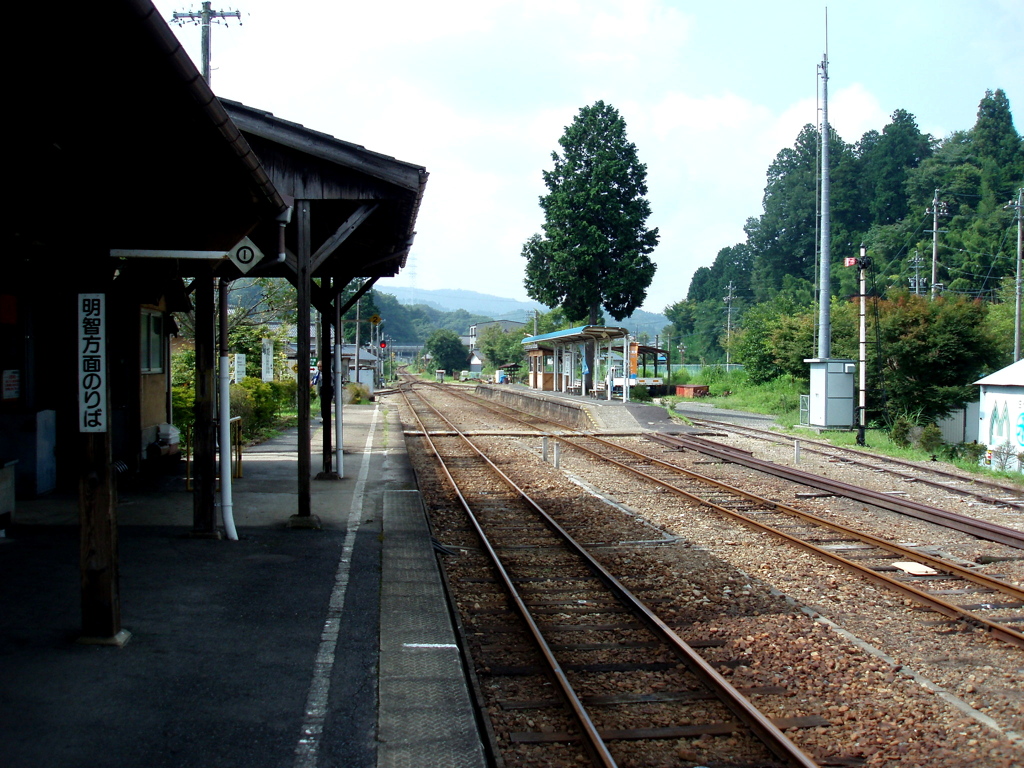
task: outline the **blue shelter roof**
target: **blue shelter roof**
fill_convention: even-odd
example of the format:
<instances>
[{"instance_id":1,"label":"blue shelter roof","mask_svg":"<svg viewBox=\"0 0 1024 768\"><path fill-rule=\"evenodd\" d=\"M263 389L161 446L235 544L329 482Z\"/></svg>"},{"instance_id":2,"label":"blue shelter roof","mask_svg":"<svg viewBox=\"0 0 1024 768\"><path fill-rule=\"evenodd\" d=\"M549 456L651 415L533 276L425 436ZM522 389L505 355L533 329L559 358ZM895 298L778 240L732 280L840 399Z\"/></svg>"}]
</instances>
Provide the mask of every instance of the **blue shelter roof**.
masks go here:
<instances>
[{"instance_id":1,"label":"blue shelter roof","mask_svg":"<svg viewBox=\"0 0 1024 768\"><path fill-rule=\"evenodd\" d=\"M541 342L553 342L560 346L594 340L606 341L610 339L620 339L629 335L628 329L615 327L597 326L582 326L524 338L521 343L525 345L531 345L535 347Z\"/></svg>"}]
</instances>

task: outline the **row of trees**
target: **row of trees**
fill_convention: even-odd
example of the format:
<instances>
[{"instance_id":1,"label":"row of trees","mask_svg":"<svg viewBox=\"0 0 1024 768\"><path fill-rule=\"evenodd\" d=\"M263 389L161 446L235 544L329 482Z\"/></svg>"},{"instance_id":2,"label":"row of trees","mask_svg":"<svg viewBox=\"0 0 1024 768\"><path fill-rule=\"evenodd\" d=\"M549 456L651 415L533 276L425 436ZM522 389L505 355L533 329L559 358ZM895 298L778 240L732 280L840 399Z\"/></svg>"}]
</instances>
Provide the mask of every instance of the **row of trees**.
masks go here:
<instances>
[{"instance_id":1,"label":"row of trees","mask_svg":"<svg viewBox=\"0 0 1024 768\"><path fill-rule=\"evenodd\" d=\"M941 228L938 277L946 292L992 299L1000 277L1012 272L1015 253L1010 231L1015 213L1004 206L1024 180L1024 145L1016 130L1004 91L987 92L980 103L976 125L939 141L921 132L912 113L898 109L881 132L867 131L856 144L847 144L832 130L830 134L832 253L838 267L846 256L855 256L862 242L881 266L887 286L914 288L915 255L929 258L922 275L930 274L932 208L937 193ZM747 303L766 301L783 292L799 299L813 294L817 262L820 132L808 124L801 130L793 147L781 150L768 170L762 214L746 221L746 241L721 250L713 265L696 270L686 301L722 300L730 282ZM832 294L846 295L856 293L855 276L851 270L834 269Z\"/></svg>"},{"instance_id":2,"label":"row of trees","mask_svg":"<svg viewBox=\"0 0 1024 768\"><path fill-rule=\"evenodd\" d=\"M856 270L840 266L864 244L875 266L871 295L876 297L869 367L874 373L876 392L897 410L928 420L976 395L969 383L986 372L1012 362L1013 285L1016 256L1016 209L1007 204L1024 184L1024 141L1015 129L1007 96L999 90L987 92L980 102L975 125L939 140L921 132L912 113L898 109L881 132L869 131L854 145L830 131L832 248L833 354L856 357L849 299L858 293ZM665 308L673 334L683 338L689 359L720 363L729 350L733 361L745 363L753 381L762 381L783 373L806 378L804 359L814 354L815 319L820 132L808 124L801 131L793 147L780 151L768 171L762 214L747 220L745 241L722 249L711 266L696 270L685 299ZM939 216L937 301L931 303L932 231L935 211Z\"/></svg>"},{"instance_id":3,"label":"row of trees","mask_svg":"<svg viewBox=\"0 0 1024 768\"><path fill-rule=\"evenodd\" d=\"M1012 330L1012 301L997 306L963 297L941 298L935 301L903 291L873 300L867 349L867 368L871 390L869 418L885 424L901 417L913 423L925 424L978 396L972 382L999 365L1002 344L1008 327ZM735 356L743 362L748 380L759 385L785 375L803 381L809 374L805 361L816 347L817 313L812 309L800 309L783 293L770 301L751 306L733 340ZM833 357L858 359L859 303L834 299L831 309Z\"/></svg>"}]
</instances>

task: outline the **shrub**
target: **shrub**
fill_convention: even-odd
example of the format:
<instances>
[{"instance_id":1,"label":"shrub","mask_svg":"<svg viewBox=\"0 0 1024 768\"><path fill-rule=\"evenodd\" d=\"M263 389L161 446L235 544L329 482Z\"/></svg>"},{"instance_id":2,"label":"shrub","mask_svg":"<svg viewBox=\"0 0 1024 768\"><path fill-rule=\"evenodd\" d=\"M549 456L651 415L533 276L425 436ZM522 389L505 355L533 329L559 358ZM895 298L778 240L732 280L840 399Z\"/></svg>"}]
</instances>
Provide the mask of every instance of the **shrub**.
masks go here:
<instances>
[{"instance_id":1,"label":"shrub","mask_svg":"<svg viewBox=\"0 0 1024 768\"><path fill-rule=\"evenodd\" d=\"M1020 461L1020 455L1008 441L1002 445L991 448L992 464L996 469L1005 472L1014 468L1014 463ZM1018 464L1018 468L1022 465Z\"/></svg>"},{"instance_id":2,"label":"shrub","mask_svg":"<svg viewBox=\"0 0 1024 768\"><path fill-rule=\"evenodd\" d=\"M173 386L172 391L172 419L174 426L183 432L191 428L194 423L194 389L184 386Z\"/></svg>"},{"instance_id":3,"label":"shrub","mask_svg":"<svg viewBox=\"0 0 1024 768\"><path fill-rule=\"evenodd\" d=\"M279 409L278 403L272 386L268 383L253 377L246 377L237 385L250 393L252 400L251 427L256 430L271 426L275 420Z\"/></svg>"},{"instance_id":4,"label":"shrub","mask_svg":"<svg viewBox=\"0 0 1024 768\"><path fill-rule=\"evenodd\" d=\"M890 430L890 438L898 447L906 448L910 446L910 435L913 424L905 417L901 416L896 418Z\"/></svg>"},{"instance_id":5,"label":"shrub","mask_svg":"<svg viewBox=\"0 0 1024 768\"><path fill-rule=\"evenodd\" d=\"M724 366L716 365L708 365L703 368L698 375L697 379L709 386L723 382L727 378L727 373Z\"/></svg>"},{"instance_id":6,"label":"shrub","mask_svg":"<svg viewBox=\"0 0 1024 768\"><path fill-rule=\"evenodd\" d=\"M951 459L959 459L973 465L977 465L986 451L986 446L975 442L970 443L961 443L954 445L948 446L948 454Z\"/></svg>"},{"instance_id":7,"label":"shrub","mask_svg":"<svg viewBox=\"0 0 1024 768\"><path fill-rule=\"evenodd\" d=\"M271 387L276 405L276 413L280 413L291 408L297 401L298 382L294 379L287 379L269 382Z\"/></svg>"},{"instance_id":8,"label":"shrub","mask_svg":"<svg viewBox=\"0 0 1024 768\"><path fill-rule=\"evenodd\" d=\"M172 386L177 387L193 386L195 378L195 351L188 348L171 354L171 368Z\"/></svg>"},{"instance_id":9,"label":"shrub","mask_svg":"<svg viewBox=\"0 0 1024 768\"><path fill-rule=\"evenodd\" d=\"M940 428L936 424L932 423L924 427L918 440L919 447L926 452L935 455L944 442Z\"/></svg>"},{"instance_id":10,"label":"shrub","mask_svg":"<svg viewBox=\"0 0 1024 768\"><path fill-rule=\"evenodd\" d=\"M257 432L255 415L256 407L255 399L249 390L239 385L232 385L230 389L230 412L233 417L240 417L243 440L249 440Z\"/></svg>"},{"instance_id":11,"label":"shrub","mask_svg":"<svg viewBox=\"0 0 1024 768\"><path fill-rule=\"evenodd\" d=\"M344 385L343 404L350 404L357 405L367 403L371 400L369 391L367 387L361 383L349 382Z\"/></svg>"},{"instance_id":12,"label":"shrub","mask_svg":"<svg viewBox=\"0 0 1024 768\"><path fill-rule=\"evenodd\" d=\"M645 385L637 385L630 388L630 399L637 402L651 402L653 399L648 389Z\"/></svg>"}]
</instances>

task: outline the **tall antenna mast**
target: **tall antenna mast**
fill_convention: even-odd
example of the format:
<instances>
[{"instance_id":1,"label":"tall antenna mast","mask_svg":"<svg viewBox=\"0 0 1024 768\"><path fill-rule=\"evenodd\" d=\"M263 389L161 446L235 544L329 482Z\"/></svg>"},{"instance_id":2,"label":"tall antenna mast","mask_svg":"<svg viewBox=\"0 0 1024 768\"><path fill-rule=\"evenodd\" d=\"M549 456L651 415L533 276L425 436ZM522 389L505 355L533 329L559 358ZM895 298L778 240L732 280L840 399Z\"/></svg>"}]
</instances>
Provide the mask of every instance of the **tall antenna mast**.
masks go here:
<instances>
[{"instance_id":1,"label":"tall antenna mast","mask_svg":"<svg viewBox=\"0 0 1024 768\"><path fill-rule=\"evenodd\" d=\"M210 66L211 56L211 20L234 18L238 19L241 25L241 11L211 11L211 1L204 0L201 11L174 12L170 21L175 22L180 26L184 26L186 20L201 25L202 76L209 86L211 80L211 70Z\"/></svg>"},{"instance_id":2,"label":"tall antenna mast","mask_svg":"<svg viewBox=\"0 0 1024 768\"><path fill-rule=\"evenodd\" d=\"M820 359L830 358L830 168L829 159L830 131L828 119L828 102L827 13L826 9L826 40L825 53L819 66L822 82L821 164L821 215L819 284L819 326L817 356Z\"/></svg>"}]
</instances>

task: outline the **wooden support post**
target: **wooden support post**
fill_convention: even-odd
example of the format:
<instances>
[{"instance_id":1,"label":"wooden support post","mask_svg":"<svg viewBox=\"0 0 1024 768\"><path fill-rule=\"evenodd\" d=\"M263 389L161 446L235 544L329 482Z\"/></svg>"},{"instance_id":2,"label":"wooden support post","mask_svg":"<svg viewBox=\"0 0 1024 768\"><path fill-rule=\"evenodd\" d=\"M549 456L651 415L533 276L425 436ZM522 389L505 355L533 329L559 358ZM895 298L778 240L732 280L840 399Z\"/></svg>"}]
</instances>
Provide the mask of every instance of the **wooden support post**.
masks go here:
<instances>
[{"instance_id":1,"label":"wooden support post","mask_svg":"<svg viewBox=\"0 0 1024 768\"><path fill-rule=\"evenodd\" d=\"M123 645L131 635L121 628L119 589L119 570L116 510L116 492L112 476L110 439L108 433L92 433L83 435L84 445L79 489L82 634L80 643Z\"/></svg>"},{"instance_id":2,"label":"wooden support post","mask_svg":"<svg viewBox=\"0 0 1024 768\"><path fill-rule=\"evenodd\" d=\"M215 506L217 458L216 454L215 373L215 307L212 269L207 264L196 278L195 305L195 363L196 367L194 409L193 446L193 535L201 537L219 537L216 527Z\"/></svg>"},{"instance_id":3,"label":"wooden support post","mask_svg":"<svg viewBox=\"0 0 1024 768\"><path fill-rule=\"evenodd\" d=\"M296 284L297 294L297 339L298 391L298 506L297 513L290 518L289 526L300 528L320 528L319 520L311 513L311 429L310 424L311 410L309 376L310 363L311 277L311 213L309 200L297 200L295 204L298 231Z\"/></svg>"},{"instance_id":4,"label":"wooden support post","mask_svg":"<svg viewBox=\"0 0 1024 768\"><path fill-rule=\"evenodd\" d=\"M116 504L117 498L112 468L112 454L110 432L110 403L106 345L108 324L106 298L103 294L79 294L77 338L78 349L80 458L79 492L81 605L82 631L79 643L123 646L131 635L121 627Z\"/></svg>"}]
</instances>

